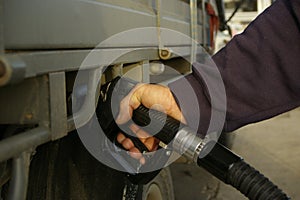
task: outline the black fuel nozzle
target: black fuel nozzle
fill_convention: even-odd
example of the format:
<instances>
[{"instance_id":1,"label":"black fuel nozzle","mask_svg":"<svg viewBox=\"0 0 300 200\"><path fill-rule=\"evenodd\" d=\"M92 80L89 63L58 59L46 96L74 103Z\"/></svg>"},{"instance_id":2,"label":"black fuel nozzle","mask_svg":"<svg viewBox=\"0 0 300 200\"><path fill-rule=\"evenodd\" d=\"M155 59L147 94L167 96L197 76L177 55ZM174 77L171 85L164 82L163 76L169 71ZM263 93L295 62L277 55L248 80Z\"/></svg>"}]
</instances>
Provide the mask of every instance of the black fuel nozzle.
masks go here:
<instances>
[{"instance_id":1,"label":"black fuel nozzle","mask_svg":"<svg viewBox=\"0 0 300 200\"><path fill-rule=\"evenodd\" d=\"M99 103L96 111L101 127L106 135L111 141L115 141L117 133L121 131L119 127L115 122L115 118L119 111L119 104L124 97L130 92L137 83L138 82L132 81L134 80L117 77L111 81L101 86ZM125 131L126 136L132 140L136 147L142 152L148 151L146 146L139 140L131 134L127 134L131 131L124 125L123 127L126 129L127 133ZM114 93L114 103L112 99Z\"/></svg>"},{"instance_id":2,"label":"black fuel nozzle","mask_svg":"<svg viewBox=\"0 0 300 200\"><path fill-rule=\"evenodd\" d=\"M160 171L169 158L170 154L166 153L168 151L161 151L153 156L154 154L148 150L146 146L142 143L128 127L129 124L118 125L115 121L115 119L119 112L119 106L122 99L129 94L129 93L134 87L138 83L130 79L117 77L114 79L101 86L98 104L96 111L97 117L101 127L107 138L107 140L104 144L104 149L111 154L112 165L117 166L116 168L128 172L127 175L130 181L135 184L145 184L152 180ZM144 156L146 160L146 164L142 165L139 161L131 157L122 146L117 141L117 136L121 131L126 137L131 139L134 144ZM158 169L153 171L151 168ZM160 167L152 167L154 166L162 166Z\"/></svg>"},{"instance_id":3,"label":"black fuel nozzle","mask_svg":"<svg viewBox=\"0 0 300 200\"><path fill-rule=\"evenodd\" d=\"M158 111L150 110L142 105L133 112L132 120L148 133L152 133L156 128L154 127L161 127L159 131L153 136L161 141L172 150L186 157L190 160L193 161L224 182L231 185L237 189L250 199L257 200L285 200L290 198L275 185L256 170L245 162L241 157L217 142L207 138L202 138L198 137L196 131L181 123L177 120ZM130 91L134 87L135 83L127 79L121 78L123 79L117 78L101 89L102 100L103 106L107 106L107 100L111 106L112 91L115 90L119 103ZM101 108L109 113L100 115L100 124L105 123L103 127L107 130L108 137L112 139L115 137L115 127L116 125L113 119L113 111ZM167 162L165 154L159 162ZM103 115L107 117L106 121L101 122ZM155 160L149 160L149 162L158 162ZM148 126L151 122L152 126Z\"/></svg>"}]
</instances>

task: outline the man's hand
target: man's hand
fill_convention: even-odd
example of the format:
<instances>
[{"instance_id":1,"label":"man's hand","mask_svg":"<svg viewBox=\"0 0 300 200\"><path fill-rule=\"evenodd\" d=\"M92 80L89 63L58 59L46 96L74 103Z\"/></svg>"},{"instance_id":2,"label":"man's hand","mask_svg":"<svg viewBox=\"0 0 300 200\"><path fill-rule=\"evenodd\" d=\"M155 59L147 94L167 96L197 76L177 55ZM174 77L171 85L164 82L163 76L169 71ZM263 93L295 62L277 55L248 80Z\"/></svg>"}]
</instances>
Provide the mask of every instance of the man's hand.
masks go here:
<instances>
[{"instance_id":1,"label":"man's hand","mask_svg":"<svg viewBox=\"0 0 300 200\"><path fill-rule=\"evenodd\" d=\"M176 119L185 123L185 121L177 104L169 88L160 85L148 84L138 84L132 90L120 103L120 111L116 121L119 124L123 124L127 122L132 116L133 110L137 108L142 104L146 107L160 111ZM154 151L157 149L159 141L155 138L151 136L146 132L141 129L135 124L131 124L129 127L145 145L149 151ZM134 145L132 141L123 134L119 133L117 137L117 141L126 149L130 152L130 155L134 158L139 159L141 164L145 164L145 160L140 152Z\"/></svg>"}]
</instances>

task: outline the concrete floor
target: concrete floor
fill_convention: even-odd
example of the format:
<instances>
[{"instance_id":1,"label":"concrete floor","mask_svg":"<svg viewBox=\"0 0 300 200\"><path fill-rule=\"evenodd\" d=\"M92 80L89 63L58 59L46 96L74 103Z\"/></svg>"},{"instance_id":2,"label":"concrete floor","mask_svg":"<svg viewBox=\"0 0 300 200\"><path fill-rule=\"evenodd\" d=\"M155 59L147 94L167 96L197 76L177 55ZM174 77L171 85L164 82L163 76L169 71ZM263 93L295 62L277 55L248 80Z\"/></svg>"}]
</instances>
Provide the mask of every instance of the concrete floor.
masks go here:
<instances>
[{"instance_id":1,"label":"concrete floor","mask_svg":"<svg viewBox=\"0 0 300 200\"><path fill-rule=\"evenodd\" d=\"M235 135L232 149L246 160L250 164L270 179L283 190L293 199L300 199L300 108L292 111L262 122L246 126L233 133ZM194 166L188 166L181 164L176 164L172 167L172 171L175 175L174 181L175 195L177 200L183 199L188 200L204 199L219 200L247 199L235 189L217 181L217 180L201 170ZM203 178L207 184L203 186Z\"/></svg>"}]
</instances>

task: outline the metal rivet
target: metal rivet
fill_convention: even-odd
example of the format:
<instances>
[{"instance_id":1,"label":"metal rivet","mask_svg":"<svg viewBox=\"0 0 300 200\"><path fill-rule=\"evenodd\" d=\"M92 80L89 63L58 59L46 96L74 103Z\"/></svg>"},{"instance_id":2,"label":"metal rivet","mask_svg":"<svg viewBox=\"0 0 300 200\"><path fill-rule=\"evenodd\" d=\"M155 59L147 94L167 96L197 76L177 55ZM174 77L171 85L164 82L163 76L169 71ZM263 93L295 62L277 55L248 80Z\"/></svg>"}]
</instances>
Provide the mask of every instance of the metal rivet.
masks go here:
<instances>
[{"instance_id":1,"label":"metal rivet","mask_svg":"<svg viewBox=\"0 0 300 200\"><path fill-rule=\"evenodd\" d=\"M160 58L165 60L170 58L172 54L170 50L168 49L161 49L160 48L159 53Z\"/></svg>"},{"instance_id":2,"label":"metal rivet","mask_svg":"<svg viewBox=\"0 0 300 200\"><path fill-rule=\"evenodd\" d=\"M29 120L33 119L33 114L29 113L28 112L25 116L25 118Z\"/></svg>"},{"instance_id":3,"label":"metal rivet","mask_svg":"<svg viewBox=\"0 0 300 200\"><path fill-rule=\"evenodd\" d=\"M171 154L171 151L167 151L166 154L168 156L172 155Z\"/></svg>"}]
</instances>

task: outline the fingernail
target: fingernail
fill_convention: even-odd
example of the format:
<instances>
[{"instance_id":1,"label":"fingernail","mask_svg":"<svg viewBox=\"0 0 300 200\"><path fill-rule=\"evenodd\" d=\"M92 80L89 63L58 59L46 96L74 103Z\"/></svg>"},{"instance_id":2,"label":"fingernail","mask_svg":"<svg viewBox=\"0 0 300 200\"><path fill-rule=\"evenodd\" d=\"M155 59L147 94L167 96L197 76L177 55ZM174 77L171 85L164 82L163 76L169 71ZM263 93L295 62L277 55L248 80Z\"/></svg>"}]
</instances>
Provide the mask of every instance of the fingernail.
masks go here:
<instances>
[{"instance_id":1,"label":"fingernail","mask_svg":"<svg viewBox=\"0 0 300 200\"><path fill-rule=\"evenodd\" d=\"M140 160L140 164L142 165L146 164L144 163L146 162L144 157L143 156Z\"/></svg>"}]
</instances>

